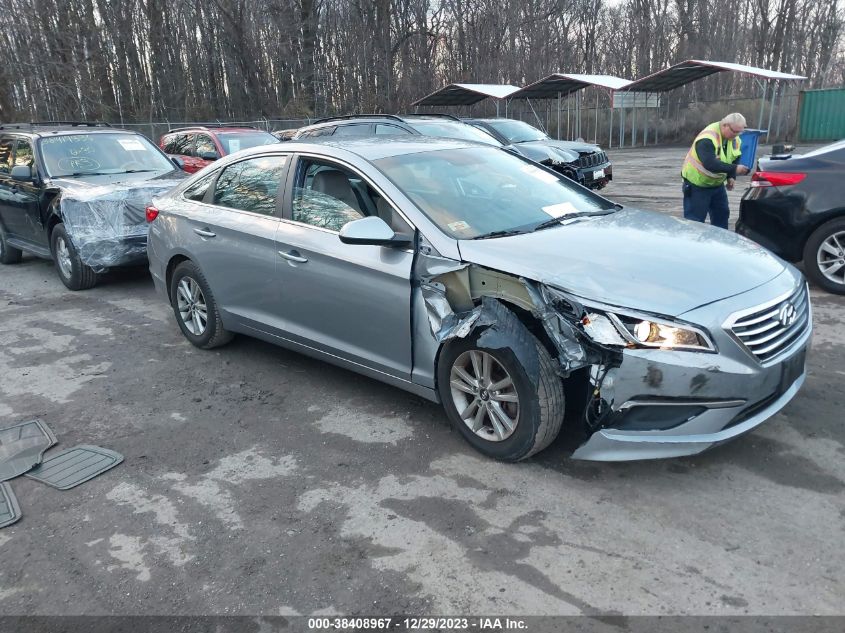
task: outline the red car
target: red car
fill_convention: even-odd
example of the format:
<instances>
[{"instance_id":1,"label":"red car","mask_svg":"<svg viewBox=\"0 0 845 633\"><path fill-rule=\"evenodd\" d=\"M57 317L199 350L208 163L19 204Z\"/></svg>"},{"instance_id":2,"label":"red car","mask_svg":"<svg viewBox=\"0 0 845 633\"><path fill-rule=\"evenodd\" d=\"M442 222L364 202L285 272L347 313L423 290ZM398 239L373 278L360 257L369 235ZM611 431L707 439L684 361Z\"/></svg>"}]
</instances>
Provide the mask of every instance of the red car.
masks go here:
<instances>
[{"instance_id":1,"label":"red car","mask_svg":"<svg viewBox=\"0 0 845 633\"><path fill-rule=\"evenodd\" d=\"M250 127L198 126L173 129L161 137L159 146L167 155L183 160L185 172L194 173L217 159L241 150L261 145L279 143L278 139L268 132Z\"/></svg>"}]
</instances>

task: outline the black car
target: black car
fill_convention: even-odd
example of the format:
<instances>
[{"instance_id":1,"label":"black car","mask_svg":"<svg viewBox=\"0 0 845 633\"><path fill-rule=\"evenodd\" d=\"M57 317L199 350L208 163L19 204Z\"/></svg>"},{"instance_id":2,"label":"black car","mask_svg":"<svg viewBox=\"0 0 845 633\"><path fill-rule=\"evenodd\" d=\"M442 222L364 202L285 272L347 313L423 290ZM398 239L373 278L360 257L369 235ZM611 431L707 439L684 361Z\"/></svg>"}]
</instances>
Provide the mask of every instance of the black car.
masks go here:
<instances>
[{"instance_id":1,"label":"black car","mask_svg":"<svg viewBox=\"0 0 845 633\"><path fill-rule=\"evenodd\" d=\"M146 261L147 228L144 210L154 196L170 188L186 174L144 135L102 124L73 122L41 124L0 124L0 264L13 264L20 261L23 252L54 260L60 279L71 290L90 288L96 283L98 273L114 266L141 264Z\"/></svg>"},{"instance_id":2,"label":"black car","mask_svg":"<svg viewBox=\"0 0 845 633\"><path fill-rule=\"evenodd\" d=\"M462 120L488 133L510 149L530 159L548 166L591 189L603 189L612 179L612 164L607 155L599 146L584 142L554 140L545 133L522 121L504 118Z\"/></svg>"},{"instance_id":3,"label":"black car","mask_svg":"<svg viewBox=\"0 0 845 633\"><path fill-rule=\"evenodd\" d=\"M463 122L458 118L448 114L404 115L378 114L358 114L323 118L311 125L301 128L293 135L291 140L309 140L330 137L334 140L343 137L360 137L410 135L430 136L474 141L499 146L503 145L491 135Z\"/></svg>"},{"instance_id":4,"label":"black car","mask_svg":"<svg viewBox=\"0 0 845 633\"><path fill-rule=\"evenodd\" d=\"M845 294L845 177L845 139L802 155L783 155L760 159L749 188L743 195L735 231L754 240L788 261L803 261L805 274L820 287L837 294Z\"/></svg>"}]
</instances>

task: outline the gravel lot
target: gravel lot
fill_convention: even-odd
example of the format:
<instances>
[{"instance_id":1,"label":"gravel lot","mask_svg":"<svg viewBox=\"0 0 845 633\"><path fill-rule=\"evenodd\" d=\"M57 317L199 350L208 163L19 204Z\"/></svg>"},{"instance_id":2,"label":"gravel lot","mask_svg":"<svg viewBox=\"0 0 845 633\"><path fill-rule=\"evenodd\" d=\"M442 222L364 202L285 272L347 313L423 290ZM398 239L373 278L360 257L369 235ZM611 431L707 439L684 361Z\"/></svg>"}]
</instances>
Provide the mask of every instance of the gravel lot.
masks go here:
<instances>
[{"instance_id":1,"label":"gravel lot","mask_svg":"<svg viewBox=\"0 0 845 633\"><path fill-rule=\"evenodd\" d=\"M806 386L783 412L749 435L698 457L657 462L602 464L567 460L560 441L530 461L510 466L479 457L450 429L440 407L398 390L243 336L211 353L195 349L181 336L168 306L160 301L145 270L112 273L90 292L66 292L49 262L26 257L21 265L0 269L0 427L37 417L49 424L64 449L84 442L124 453L123 465L65 493L21 477L11 482L25 516L0 532L0 615L51 614L388 614L637 615L844 614L845 434L843 427L845 356L844 299L813 290L815 337ZM679 169L686 147L613 151L615 181L602 193L621 202L678 214L681 200ZM734 218L745 179L731 201Z\"/></svg>"}]
</instances>

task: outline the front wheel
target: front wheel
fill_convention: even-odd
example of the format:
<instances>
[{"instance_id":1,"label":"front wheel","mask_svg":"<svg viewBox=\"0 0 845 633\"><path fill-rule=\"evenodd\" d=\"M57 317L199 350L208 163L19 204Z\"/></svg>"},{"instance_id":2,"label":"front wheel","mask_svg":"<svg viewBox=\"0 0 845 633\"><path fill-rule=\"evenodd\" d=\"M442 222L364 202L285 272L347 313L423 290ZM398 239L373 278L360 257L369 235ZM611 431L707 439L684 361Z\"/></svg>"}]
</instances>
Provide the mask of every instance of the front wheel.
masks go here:
<instances>
[{"instance_id":1,"label":"front wheel","mask_svg":"<svg viewBox=\"0 0 845 633\"><path fill-rule=\"evenodd\" d=\"M837 218L824 224L812 233L805 246L803 257L805 271L808 277L817 285L832 293L839 294L845 294L845 218Z\"/></svg>"},{"instance_id":2,"label":"front wheel","mask_svg":"<svg viewBox=\"0 0 845 633\"><path fill-rule=\"evenodd\" d=\"M179 326L184 336L194 345L203 349L209 349L223 345L231 340L232 334L223 328L217 305L206 280L198 266L190 261L184 261L177 266L173 273L170 288L171 304Z\"/></svg>"},{"instance_id":3,"label":"front wheel","mask_svg":"<svg viewBox=\"0 0 845 633\"><path fill-rule=\"evenodd\" d=\"M455 339L443 351L438 362L438 391L447 414L454 426L473 447L484 455L504 461L517 461L527 458L548 446L559 433L565 410L564 386L555 369L555 362L546 349L510 311L501 306L497 320L489 329L474 333L466 339Z\"/></svg>"},{"instance_id":4,"label":"front wheel","mask_svg":"<svg viewBox=\"0 0 845 633\"><path fill-rule=\"evenodd\" d=\"M64 224L60 223L53 228L50 241L52 255L60 279L68 289L76 291L92 288L97 283L97 273L91 268L83 263L76 249L68 236Z\"/></svg>"}]
</instances>

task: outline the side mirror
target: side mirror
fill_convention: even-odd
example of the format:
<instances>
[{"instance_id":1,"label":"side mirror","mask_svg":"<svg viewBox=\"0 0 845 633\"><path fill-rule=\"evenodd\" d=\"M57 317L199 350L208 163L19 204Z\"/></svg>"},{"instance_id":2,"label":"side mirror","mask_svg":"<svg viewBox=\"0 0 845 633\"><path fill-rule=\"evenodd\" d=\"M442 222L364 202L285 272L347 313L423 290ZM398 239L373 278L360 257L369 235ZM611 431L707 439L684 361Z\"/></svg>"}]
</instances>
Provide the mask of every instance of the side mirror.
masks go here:
<instances>
[{"instance_id":1,"label":"side mirror","mask_svg":"<svg viewBox=\"0 0 845 633\"><path fill-rule=\"evenodd\" d=\"M29 182L33 180L32 170L30 166L26 165L17 165L13 166L10 174L11 178L18 181Z\"/></svg>"},{"instance_id":2,"label":"side mirror","mask_svg":"<svg viewBox=\"0 0 845 633\"><path fill-rule=\"evenodd\" d=\"M175 166L179 169L184 171L185 163L183 159L179 157L171 157L171 160Z\"/></svg>"},{"instance_id":3,"label":"side mirror","mask_svg":"<svg viewBox=\"0 0 845 633\"><path fill-rule=\"evenodd\" d=\"M395 233L391 227L382 219L376 216L371 216L352 221L343 226L339 235L340 241L346 244L392 246L407 246L413 241L410 236Z\"/></svg>"},{"instance_id":4,"label":"side mirror","mask_svg":"<svg viewBox=\"0 0 845 633\"><path fill-rule=\"evenodd\" d=\"M213 161L218 159L220 157L216 151L204 151L199 153L199 158L206 160Z\"/></svg>"}]
</instances>

